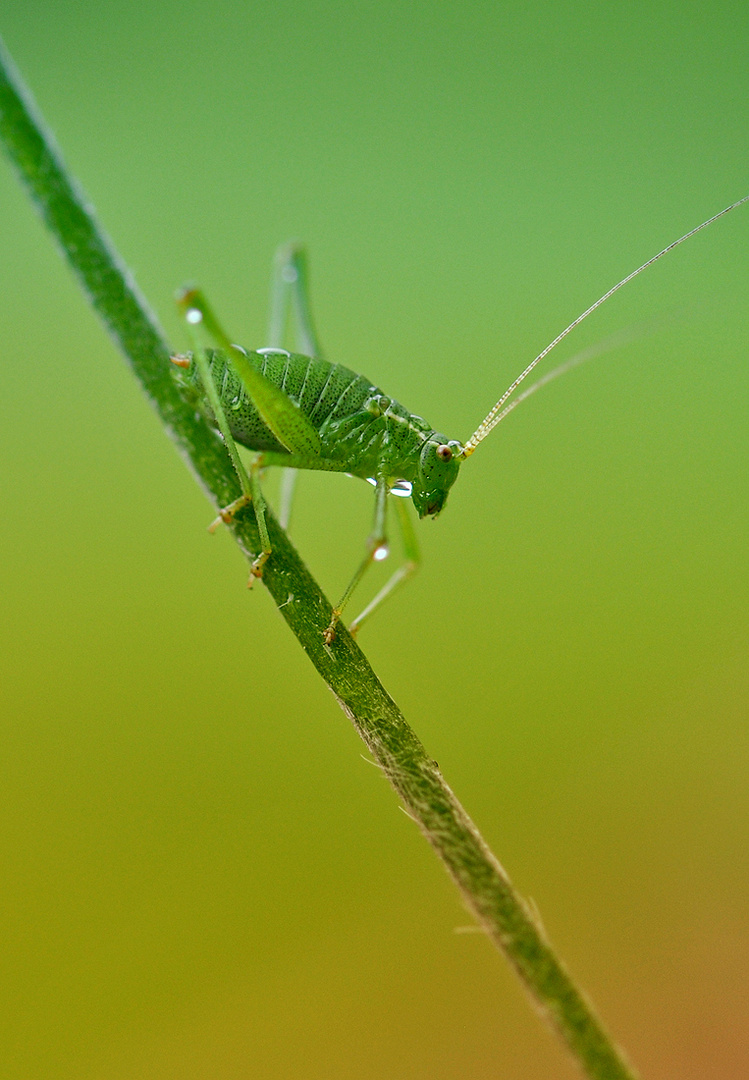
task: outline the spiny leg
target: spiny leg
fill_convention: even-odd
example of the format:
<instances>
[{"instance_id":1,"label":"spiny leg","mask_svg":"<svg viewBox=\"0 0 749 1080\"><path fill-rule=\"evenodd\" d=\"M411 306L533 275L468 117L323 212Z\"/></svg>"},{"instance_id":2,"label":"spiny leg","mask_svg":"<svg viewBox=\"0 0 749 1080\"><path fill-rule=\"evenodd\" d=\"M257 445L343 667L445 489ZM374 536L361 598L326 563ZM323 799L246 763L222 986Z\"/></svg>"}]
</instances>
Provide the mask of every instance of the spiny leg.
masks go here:
<instances>
[{"instance_id":1,"label":"spiny leg","mask_svg":"<svg viewBox=\"0 0 749 1080\"><path fill-rule=\"evenodd\" d=\"M330 644L334 640L336 627L345 606L372 562L386 556L387 550L386 530L387 498L389 490L389 484L383 479L378 477L375 494L375 511L372 531L367 541L367 554L359 566L338 604L333 610L330 622L323 635L326 644Z\"/></svg>"},{"instance_id":2,"label":"spiny leg","mask_svg":"<svg viewBox=\"0 0 749 1080\"><path fill-rule=\"evenodd\" d=\"M261 551L251 565L248 583L248 588L252 587L254 580L262 576L262 571L265 564L272 551L265 515L266 505L260 486L259 477L262 466L262 455L255 455L251 461L249 477L251 489L251 496L254 508L261 546Z\"/></svg>"},{"instance_id":3,"label":"spiny leg","mask_svg":"<svg viewBox=\"0 0 749 1080\"><path fill-rule=\"evenodd\" d=\"M404 498L396 498L396 509L402 538L405 561L393 574L372 600L349 626L349 631L354 637L364 621L369 618L378 606L416 572L421 562L421 556L412 521L409 514L408 501Z\"/></svg>"},{"instance_id":4,"label":"spiny leg","mask_svg":"<svg viewBox=\"0 0 749 1080\"><path fill-rule=\"evenodd\" d=\"M271 305L268 330L268 345L275 348L282 347L286 331L290 299L295 323L295 344L299 352L314 358L322 358L322 353L312 320L309 293L309 278L306 251L301 245L292 242L278 247L274 260L271 285ZM282 470L279 506L279 522L284 529L288 528L298 472L288 467Z\"/></svg>"},{"instance_id":5,"label":"spiny leg","mask_svg":"<svg viewBox=\"0 0 749 1080\"><path fill-rule=\"evenodd\" d=\"M209 527L209 531L213 533L220 523L229 524L237 512L249 503L254 502L261 547L261 552L251 565L248 586L250 588L256 578L262 576L262 569L272 551L265 516L265 502L259 485L260 455L256 456L252 462L249 475L242 462L234 439L204 350L200 347L193 333L193 353L203 387L242 488L242 495L220 511L219 515ZM184 311L186 320L191 331L202 324L222 347L232 349L228 338L221 328L201 293L194 289L186 290L179 298L179 303Z\"/></svg>"}]
</instances>

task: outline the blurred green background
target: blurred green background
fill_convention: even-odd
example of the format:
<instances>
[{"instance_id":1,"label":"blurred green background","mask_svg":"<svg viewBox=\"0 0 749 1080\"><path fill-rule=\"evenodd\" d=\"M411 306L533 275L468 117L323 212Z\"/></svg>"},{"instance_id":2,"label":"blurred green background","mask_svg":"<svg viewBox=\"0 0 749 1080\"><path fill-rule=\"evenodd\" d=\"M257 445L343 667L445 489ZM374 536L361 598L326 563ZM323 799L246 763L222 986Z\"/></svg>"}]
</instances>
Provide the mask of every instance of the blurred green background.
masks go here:
<instances>
[{"instance_id":1,"label":"blurred green background","mask_svg":"<svg viewBox=\"0 0 749 1080\"><path fill-rule=\"evenodd\" d=\"M243 563L228 537L205 533L211 512L53 248L9 168L0 169L2 604L0 1071L7 1080L142 1080L568 1078L576 1074L532 1012L513 976L480 935L453 932L468 922L454 890L261 590L247 594ZM600 293L666 243L749 190L747 156L749 15L744 4L431 3L248 3L4 0L0 29L83 186L177 348L187 344L173 309L172 290L190 278L202 282L234 337L252 347L264 343L270 259L278 242L301 237L311 250L314 307L326 355L361 371L452 437L465 439L525 363ZM749 208L743 208L686 245L617 296L558 351L557 361L630 327L635 340L556 382L513 415L466 466L441 519L420 523L424 572L361 633L368 656L521 890L535 900L551 938L647 1079L745 1077L749 1058L747 696L749 692L747 531ZM304 476L292 532L329 594L337 595L359 557L371 514L371 490L342 476Z\"/></svg>"}]
</instances>

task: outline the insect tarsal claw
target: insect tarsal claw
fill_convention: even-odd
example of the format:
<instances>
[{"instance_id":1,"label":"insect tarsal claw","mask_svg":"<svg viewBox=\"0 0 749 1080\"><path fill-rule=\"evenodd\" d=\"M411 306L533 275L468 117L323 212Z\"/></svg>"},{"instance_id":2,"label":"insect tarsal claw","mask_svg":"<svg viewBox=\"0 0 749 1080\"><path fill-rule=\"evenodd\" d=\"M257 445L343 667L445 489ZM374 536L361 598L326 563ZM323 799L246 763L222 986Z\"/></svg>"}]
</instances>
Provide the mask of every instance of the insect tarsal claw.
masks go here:
<instances>
[{"instance_id":1,"label":"insect tarsal claw","mask_svg":"<svg viewBox=\"0 0 749 1080\"><path fill-rule=\"evenodd\" d=\"M256 567L254 562L250 569L250 573L248 579L247 586L248 590L253 588L255 581L262 578L262 567Z\"/></svg>"},{"instance_id":2,"label":"insect tarsal claw","mask_svg":"<svg viewBox=\"0 0 749 1080\"><path fill-rule=\"evenodd\" d=\"M327 628L323 631L323 639L325 645L329 645L335 640L336 632L336 628L340 617L340 613L334 610L332 614L330 623Z\"/></svg>"},{"instance_id":3,"label":"insect tarsal claw","mask_svg":"<svg viewBox=\"0 0 749 1080\"><path fill-rule=\"evenodd\" d=\"M252 588L253 584L256 579L262 578L264 565L269 557L270 553L269 551L264 551L252 562L250 569L250 576L248 582L248 588Z\"/></svg>"},{"instance_id":4,"label":"insect tarsal claw","mask_svg":"<svg viewBox=\"0 0 749 1080\"><path fill-rule=\"evenodd\" d=\"M230 525L233 520L237 512L245 506L250 504L252 500L250 495L242 495L230 504L220 510L218 515L208 527L209 533L214 533L221 524Z\"/></svg>"}]
</instances>

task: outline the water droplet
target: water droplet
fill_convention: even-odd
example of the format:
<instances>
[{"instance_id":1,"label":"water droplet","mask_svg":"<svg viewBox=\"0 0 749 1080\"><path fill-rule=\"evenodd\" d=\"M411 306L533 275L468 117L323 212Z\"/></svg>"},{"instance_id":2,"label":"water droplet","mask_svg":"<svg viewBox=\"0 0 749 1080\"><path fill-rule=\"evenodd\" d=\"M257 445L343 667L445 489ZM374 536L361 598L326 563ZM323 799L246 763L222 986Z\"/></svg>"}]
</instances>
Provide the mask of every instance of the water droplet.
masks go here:
<instances>
[{"instance_id":1,"label":"water droplet","mask_svg":"<svg viewBox=\"0 0 749 1080\"><path fill-rule=\"evenodd\" d=\"M388 557L389 551L388 545L384 544L375 549L373 556L374 560L380 562L384 560Z\"/></svg>"},{"instance_id":2,"label":"water droplet","mask_svg":"<svg viewBox=\"0 0 749 1080\"><path fill-rule=\"evenodd\" d=\"M296 282L299 276L296 267L290 264L288 264L283 267L282 276L283 281L290 284Z\"/></svg>"},{"instance_id":3,"label":"water droplet","mask_svg":"<svg viewBox=\"0 0 749 1080\"><path fill-rule=\"evenodd\" d=\"M405 497L407 498L411 496L412 488L411 482L404 480L398 480L390 490L390 493L399 497ZM370 477L366 478L368 483L375 487L377 486L377 482L375 478Z\"/></svg>"},{"instance_id":4,"label":"water droplet","mask_svg":"<svg viewBox=\"0 0 749 1080\"><path fill-rule=\"evenodd\" d=\"M281 348L271 347L264 348L256 349L257 353L264 356L271 355L282 355L288 357L291 355L287 350Z\"/></svg>"},{"instance_id":5,"label":"water droplet","mask_svg":"<svg viewBox=\"0 0 749 1080\"><path fill-rule=\"evenodd\" d=\"M186 313L186 318L187 322L194 325L202 322L202 312L196 308L189 308Z\"/></svg>"}]
</instances>

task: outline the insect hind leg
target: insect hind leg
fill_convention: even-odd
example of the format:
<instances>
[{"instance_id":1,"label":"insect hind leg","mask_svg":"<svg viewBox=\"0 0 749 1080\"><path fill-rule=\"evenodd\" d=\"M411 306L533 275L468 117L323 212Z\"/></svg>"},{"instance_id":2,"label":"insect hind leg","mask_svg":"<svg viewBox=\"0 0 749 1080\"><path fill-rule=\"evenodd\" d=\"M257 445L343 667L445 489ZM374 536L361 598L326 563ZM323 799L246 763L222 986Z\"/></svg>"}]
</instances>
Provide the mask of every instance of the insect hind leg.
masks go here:
<instances>
[{"instance_id":1,"label":"insect hind leg","mask_svg":"<svg viewBox=\"0 0 749 1080\"><path fill-rule=\"evenodd\" d=\"M322 358L322 352L312 319L310 298L308 262L305 247L293 241L280 246L275 253L271 281L271 299L268 329L268 345L275 348L282 347L285 339L290 306L295 326L294 347L303 354L315 358ZM297 471L285 467L282 471L279 511L279 522L282 528L288 529L297 479Z\"/></svg>"},{"instance_id":2,"label":"insect hind leg","mask_svg":"<svg viewBox=\"0 0 749 1080\"><path fill-rule=\"evenodd\" d=\"M230 524L237 512L250 503L254 505L260 540L261 551L251 564L248 587L252 586L256 578L261 577L263 567L272 551L265 516L266 505L259 483L262 455L256 455L253 459L248 473L241 459L225 413L219 392L212 375L210 365L204 351L195 340L193 353L203 387L240 483L242 494L221 510L209 527L209 532L214 532L220 523ZM187 289L178 299L179 306L183 310L189 329L194 332L196 327L202 325L221 347L231 352L232 347L202 294L197 289Z\"/></svg>"},{"instance_id":3,"label":"insect hind leg","mask_svg":"<svg viewBox=\"0 0 749 1080\"><path fill-rule=\"evenodd\" d=\"M322 350L314 327L311 312L308 261L305 247L293 241L279 247L275 253L271 285L271 307L268 330L268 344L272 347L282 347L285 335L288 311L290 300L295 327L295 348L305 355L316 358L322 358Z\"/></svg>"}]
</instances>

